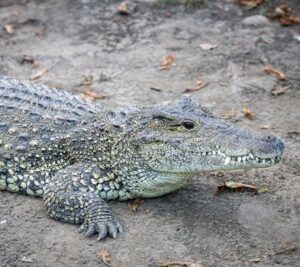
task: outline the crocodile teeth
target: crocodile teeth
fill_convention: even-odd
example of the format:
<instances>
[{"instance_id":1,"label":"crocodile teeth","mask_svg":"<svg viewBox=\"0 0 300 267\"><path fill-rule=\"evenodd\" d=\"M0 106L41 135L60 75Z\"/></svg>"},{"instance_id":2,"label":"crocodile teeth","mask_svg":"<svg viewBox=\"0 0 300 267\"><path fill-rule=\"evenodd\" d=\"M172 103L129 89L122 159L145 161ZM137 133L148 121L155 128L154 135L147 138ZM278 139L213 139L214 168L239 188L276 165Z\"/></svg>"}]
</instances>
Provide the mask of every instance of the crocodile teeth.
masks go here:
<instances>
[{"instance_id":1,"label":"crocodile teeth","mask_svg":"<svg viewBox=\"0 0 300 267\"><path fill-rule=\"evenodd\" d=\"M229 164L230 160L230 157L226 157L225 161L225 165Z\"/></svg>"},{"instance_id":2,"label":"crocodile teeth","mask_svg":"<svg viewBox=\"0 0 300 267\"><path fill-rule=\"evenodd\" d=\"M238 164L239 163L240 163L242 159L242 157L237 157Z\"/></svg>"},{"instance_id":3,"label":"crocodile teeth","mask_svg":"<svg viewBox=\"0 0 300 267\"><path fill-rule=\"evenodd\" d=\"M255 159L254 155L250 152L249 157L251 159Z\"/></svg>"}]
</instances>

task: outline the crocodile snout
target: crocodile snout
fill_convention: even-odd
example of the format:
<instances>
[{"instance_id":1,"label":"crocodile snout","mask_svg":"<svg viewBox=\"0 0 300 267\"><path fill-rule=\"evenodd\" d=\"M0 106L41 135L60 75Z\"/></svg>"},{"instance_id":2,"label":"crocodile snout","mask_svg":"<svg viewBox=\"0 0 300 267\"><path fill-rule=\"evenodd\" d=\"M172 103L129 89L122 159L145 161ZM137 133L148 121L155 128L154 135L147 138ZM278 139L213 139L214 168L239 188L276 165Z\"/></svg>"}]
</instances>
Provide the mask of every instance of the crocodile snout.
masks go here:
<instances>
[{"instance_id":1,"label":"crocodile snout","mask_svg":"<svg viewBox=\"0 0 300 267\"><path fill-rule=\"evenodd\" d=\"M271 147L275 150L277 154L281 156L283 154L284 148L284 144L280 139L273 135L268 135L270 136L267 136L263 138L262 137L262 141L267 142L271 145Z\"/></svg>"}]
</instances>

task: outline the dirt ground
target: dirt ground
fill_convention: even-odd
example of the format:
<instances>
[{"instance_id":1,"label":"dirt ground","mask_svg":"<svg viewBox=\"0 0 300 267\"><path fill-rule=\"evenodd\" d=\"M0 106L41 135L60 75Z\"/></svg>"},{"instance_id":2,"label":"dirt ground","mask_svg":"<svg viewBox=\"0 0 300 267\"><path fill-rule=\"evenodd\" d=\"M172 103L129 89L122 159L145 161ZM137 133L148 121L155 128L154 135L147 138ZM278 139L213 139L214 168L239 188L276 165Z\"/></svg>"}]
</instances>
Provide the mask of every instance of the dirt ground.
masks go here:
<instances>
[{"instance_id":1,"label":"dirt ground","mask_svg":"<svg viewBox=\"0 0 300 267\"><path fill-rule=\"evenodd\" d=\"M95 238L86 239L77 232L77 226L62 223L49 219L46 215L40 199L0 191L0 266L102 266L98 254L101 249L107 249L110 253L115 266L135 267L144 266L154 267L167 260L193 262L205 266L265 266L300 266L300 48L300 26L283 27L277 22L251 16L272 11L277 4L288 3L296 14L300 14L299 1L271 1L253 10L247 10L229 1L210 1L199 8L186 9L181 6L159 5L150 0L137 2L137 10L127 17L116 13L119 1L83 0L40 1L26 0L0 0L0 74L25 80L43 69L49 70L36 81L80 94L85 90L81 84L85 77L92 76L94 81L91 87L94 91L108 96L98 101L109 105L124 104L151 105L176 100L185 88L195 87L198 80L208 81L208 86L192 94L193 98L240 127L250 128L263 134L274 133L284 140L286 148L282 163L268 169L233 172L220 177L209 173L197 176L184 188L164 197L146 200L136 212L129 211L127 202L110 202L112 208L123 224L125 231L116 241L110 238L98 243ZM267 188L268 192L256 194L249 192L226 192L218 196L214 195L217 185L224 180L240 181ZM159 71L160 58L170 53L177 58L169 70ZM286 81L281 81L262 71L267 64L286 74ZM253 120L246 119L242 112L243 107L253 111ZM209 50L200 48L205 42L217 46ZM37 63L24 62L24 55L32 57ZM285 93L275 95L281 87ZM150 90L151 87L161 88L161 91Z\"/></svg>"}]
</instances>

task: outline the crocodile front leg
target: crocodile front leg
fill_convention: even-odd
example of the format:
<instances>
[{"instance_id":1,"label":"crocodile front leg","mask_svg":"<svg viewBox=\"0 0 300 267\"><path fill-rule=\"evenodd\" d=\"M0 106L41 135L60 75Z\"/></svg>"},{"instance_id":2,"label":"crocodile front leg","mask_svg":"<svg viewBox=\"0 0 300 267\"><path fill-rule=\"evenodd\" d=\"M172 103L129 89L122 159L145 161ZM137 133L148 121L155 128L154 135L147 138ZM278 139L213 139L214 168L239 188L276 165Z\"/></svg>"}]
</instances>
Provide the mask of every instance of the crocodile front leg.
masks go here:
<instances>
[{"instance_id":1,"label":"crocodile front leg","mask_svg":"<svg viewBox=\"0 0 300 267\"><path fill-rule=\"evenodd\" d=\"M44 196L44 203L48 213L53 218L65 222L77 224L81 224L80 231L85 233L87 237L92 235L98 233L98 240L105 238L109 234L111 237L116 238L118 234L122 232L122 228L119 222L112 214L109 207L105 201L99 197L94 177L101 177L102 171L94 164L75 164L60 171L54 176L49 184L46 188Z\"/></svg>"}]
</instances>

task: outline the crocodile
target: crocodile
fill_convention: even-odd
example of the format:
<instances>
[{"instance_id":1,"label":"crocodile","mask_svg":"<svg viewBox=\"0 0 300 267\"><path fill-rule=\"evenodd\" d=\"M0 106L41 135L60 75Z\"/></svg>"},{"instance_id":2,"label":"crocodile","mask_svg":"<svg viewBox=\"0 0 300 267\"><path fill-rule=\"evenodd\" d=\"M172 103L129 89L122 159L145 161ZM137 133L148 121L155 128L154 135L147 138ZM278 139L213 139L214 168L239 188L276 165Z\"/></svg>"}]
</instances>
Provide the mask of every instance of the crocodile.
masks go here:
<instances>
[{"instance_id":1,"label":"crocodile","mask_svg":"<svg viewBox=\"0 0 300 267\"><path fill-rule=\"evenodd\" d=\"M120 223L107 204L109 200L127 200L135 198L148 198L161 196L181 188L196 174L209 171L258 168L273 166L281 160L284 148L283 141L272 135L262 137L247 130L238 128L216 117L208 110L202 107L188 96L182 96L174 103L158 106L119 106L112 108L80 97L63 90L51 89L43 85L22 82L6 77L0 77L0 189L43 198L44 207L50 217L60 221L81 225L79 229L86 237L96 235L99 240L109 236L115 238L123 231Z\"/></svg>"}]
</instances>

